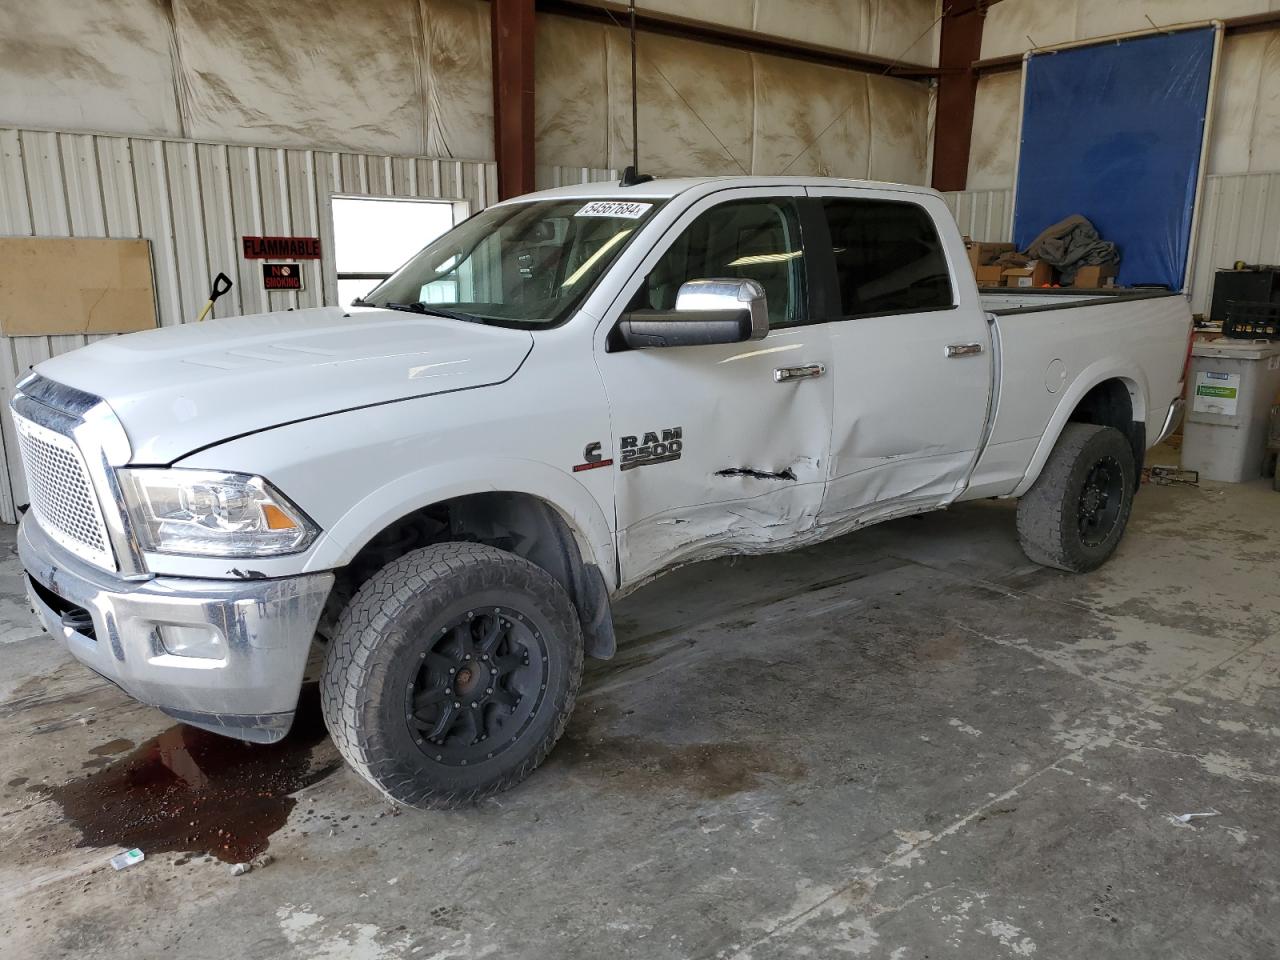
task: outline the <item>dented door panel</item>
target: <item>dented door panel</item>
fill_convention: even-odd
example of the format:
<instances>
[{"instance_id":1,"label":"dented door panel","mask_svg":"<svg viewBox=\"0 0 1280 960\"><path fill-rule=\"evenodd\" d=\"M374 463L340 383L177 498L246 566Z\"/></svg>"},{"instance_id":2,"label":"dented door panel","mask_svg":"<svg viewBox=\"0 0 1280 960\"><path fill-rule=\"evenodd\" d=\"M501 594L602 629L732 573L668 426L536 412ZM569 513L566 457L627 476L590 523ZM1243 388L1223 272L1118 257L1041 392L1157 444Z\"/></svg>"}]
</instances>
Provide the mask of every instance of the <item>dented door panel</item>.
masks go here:
<instances>
[{"instance_id":1,"label":"dented door panel","mask_svg":"<svg viewBox=\"0 0 1280 960\"><path fill-rule=\"evenodd\" d=\"M715 222L730 205L773 201L794 211L802 186L724 190L694 202L642 263L599 328L597 360L609 400L613 442L619 466L614 475L621 582L633 585L670 566L725 553L783 549L815 529L826 480L833 397L829 332L824 324L806 324L809 308L798 214L787 222L786 249L773 250L769 239L730 218L720 234L707 227L697 252L692 245L693 226ZM625 305L675 286L688 270L672 270L672 258L679 256L681 264L714 262L719 276L748 275L766 287L773 327L763 340L707 346L607 351L604 344ZM798 378L779 377L778 371L804 367L811 373ZM777 264L797 264L784 279ZM706 251L724 255L713 261Z\"/></svg>"},{"instance_id":2,"label":"dented door panel","mask_svg":"<svg viewBox=\"0 0 1280 960\"><path fill-rule=\"evenodd\" d=\"M798 383L775 383L774 368L789 354L824 360L830 350L825 326L808 326L771 332L765 340L734 345L630 351L602 357L620 466L615 477L620 559L624 581L642 579L669 565L735 552L777 548L814 528L824 489L833 381L825 377Z\"/></svg>"},{"instance_id":3,"label":"dented door panel","mask_svg":"<svg viewBox=\"0 0 1280 960\"><path fill-rule=\"evenodd\" d=\"M987 423L993 388L993 344L985 313L980 308L962 244L939 198L915 195L908 198L895 191L839 188L809 188L816 201L844 201L844 217L863 203L881 211L908 208L920 235L929 234L931 245L916 244L914 236L886 238L866 262L883 269L886 249L901 249L900 263L891 260L894 273L867 277L851 269L857 259L830 262L836 287L829 300L845 314L850 301L867 297L866 306L881 313L843 315L830 323L835 382L831 455L822 523L836 525L915 503L921 509L948 503L965 489ZM913 296L928 301L926 309L890 308L883 291L898 283L908 304ZM829 240L836 254L861 248L843 237ZM874 228L855 235L865 246L876 243Z\"/></svg>"},{"instance_id":4,"label":"dented door panel","mask_svg":"<svg viewBox=\"0 0 1280 960\"><path fill-rule=\"evenodd\" d=\"M972 466L987 416L991 387L990 353L965 358L947 358L944 347L958 337L986 337L985 321L969 312L953 311L858 319L834 326L832 340L837 365L828 510L834 515L857 511L890 500L925 498L944 503L962 491Z\"/></svg>"}]
</instances>

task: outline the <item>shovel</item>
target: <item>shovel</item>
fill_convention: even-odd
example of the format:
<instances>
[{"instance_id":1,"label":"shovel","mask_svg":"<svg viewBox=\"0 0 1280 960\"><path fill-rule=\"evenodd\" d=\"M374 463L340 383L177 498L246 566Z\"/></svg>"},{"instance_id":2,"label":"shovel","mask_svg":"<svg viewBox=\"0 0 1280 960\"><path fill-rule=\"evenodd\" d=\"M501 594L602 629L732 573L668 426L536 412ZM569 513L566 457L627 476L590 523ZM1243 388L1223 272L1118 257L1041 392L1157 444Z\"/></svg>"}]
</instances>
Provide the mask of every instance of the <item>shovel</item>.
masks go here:
<instances>
[{"instance_id":1,"label":"shovel","mask_svg":"<svg viewBox=\"0 0 1280 960\"><path fill-rule=\"evenodd\" d=\"M233 282L225 273L219 272L214 279L208 300L197 318L196 323L202 322L206 318L213 308L215 301L232 289Z\"/></svg>"}]
</instances>

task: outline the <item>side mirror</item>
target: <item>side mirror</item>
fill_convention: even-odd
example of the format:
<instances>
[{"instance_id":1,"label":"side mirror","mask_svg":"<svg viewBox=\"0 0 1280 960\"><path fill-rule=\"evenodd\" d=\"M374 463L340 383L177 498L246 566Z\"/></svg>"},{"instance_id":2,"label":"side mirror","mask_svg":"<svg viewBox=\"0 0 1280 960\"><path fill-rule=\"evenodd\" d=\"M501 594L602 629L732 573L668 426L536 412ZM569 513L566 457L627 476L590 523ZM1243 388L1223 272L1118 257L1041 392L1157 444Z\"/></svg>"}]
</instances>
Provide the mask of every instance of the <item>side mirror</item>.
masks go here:
<instances>
[{"instance_id":1,"label":"side mirror","mask_svg":"<svg viewBox=\"0 0 1280 960\"><path fill-rule=\"evenodd\" d=\"M623 315L617 327L617 335L628 348L636 349L733 343L762 339L769 331L766 297L762 286L753 279L702 279L685 282L679 289L674 310L637 310Z\"/></svg>"}]
</instances>

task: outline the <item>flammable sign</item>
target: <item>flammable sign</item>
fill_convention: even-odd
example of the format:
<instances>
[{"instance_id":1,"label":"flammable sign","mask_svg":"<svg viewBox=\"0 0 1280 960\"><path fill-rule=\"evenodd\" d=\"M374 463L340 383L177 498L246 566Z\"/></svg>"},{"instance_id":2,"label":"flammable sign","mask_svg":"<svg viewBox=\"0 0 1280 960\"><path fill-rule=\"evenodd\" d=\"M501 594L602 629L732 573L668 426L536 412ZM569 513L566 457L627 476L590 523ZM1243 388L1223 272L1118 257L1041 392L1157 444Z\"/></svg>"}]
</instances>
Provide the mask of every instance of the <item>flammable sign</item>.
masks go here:
<instances>
[{"instance_id":1,"label":"flammable sign","mask_svg":"<svg viewBox=\"0 0 1280 960\"><path fill-rule=\"evenodd\" d=\"M299 263L262 263L264 289L271 291L299 291L303 289L301 272Z\"/></svg>"}]
</instances>

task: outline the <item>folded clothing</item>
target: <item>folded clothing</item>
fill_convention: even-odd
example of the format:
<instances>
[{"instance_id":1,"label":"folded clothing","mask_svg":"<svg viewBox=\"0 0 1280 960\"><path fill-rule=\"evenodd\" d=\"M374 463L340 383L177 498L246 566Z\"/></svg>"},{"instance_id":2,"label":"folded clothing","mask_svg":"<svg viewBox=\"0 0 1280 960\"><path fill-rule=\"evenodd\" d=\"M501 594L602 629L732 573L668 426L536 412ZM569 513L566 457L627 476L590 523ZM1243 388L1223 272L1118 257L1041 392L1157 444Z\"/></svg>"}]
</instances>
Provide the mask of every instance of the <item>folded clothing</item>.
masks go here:
<instances>
[{"instance_id":1,"label":"folded clothing","mask_svg":"<svg viewBox=\"0 0 1280 960\"><path fill-rule=\"evenodd\" d=\"M1046 229L1026 248L1026 258L1042 260L1056 268L1064 285L1071 285L1079 268L1086 265L1118 264L1120 260L1119 250L1113 242L1102 240L1093 224L1085 217L1079 214L1070 216Z\"/></svg>"}]
</instances>

